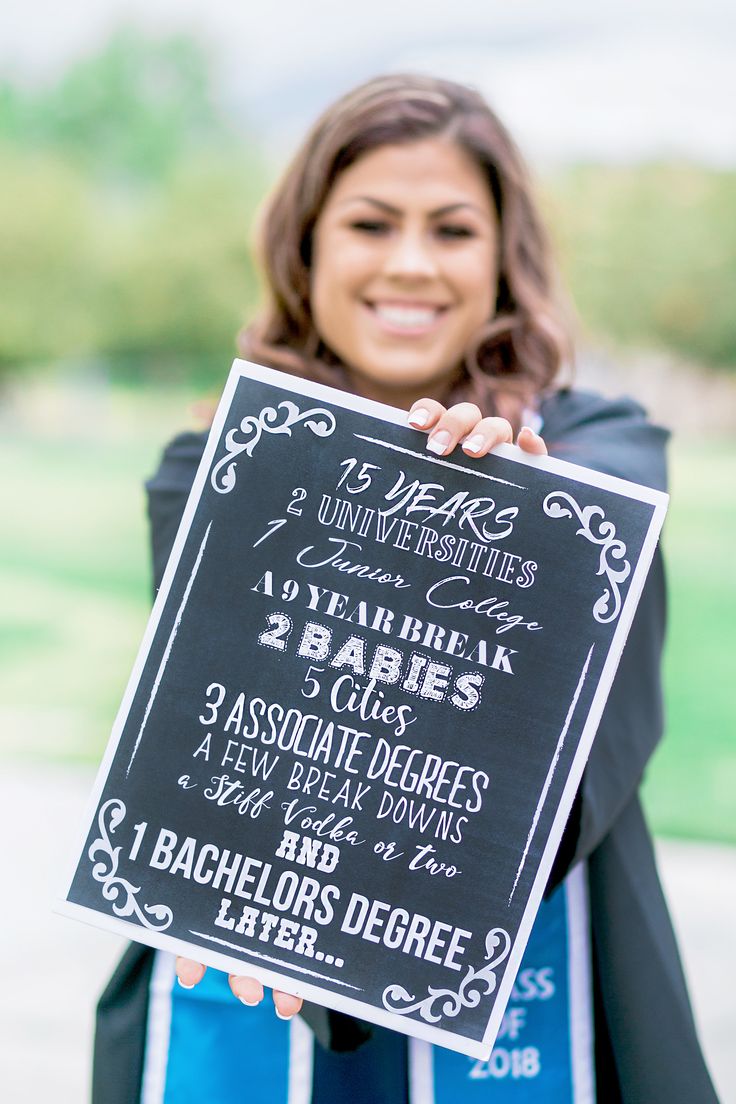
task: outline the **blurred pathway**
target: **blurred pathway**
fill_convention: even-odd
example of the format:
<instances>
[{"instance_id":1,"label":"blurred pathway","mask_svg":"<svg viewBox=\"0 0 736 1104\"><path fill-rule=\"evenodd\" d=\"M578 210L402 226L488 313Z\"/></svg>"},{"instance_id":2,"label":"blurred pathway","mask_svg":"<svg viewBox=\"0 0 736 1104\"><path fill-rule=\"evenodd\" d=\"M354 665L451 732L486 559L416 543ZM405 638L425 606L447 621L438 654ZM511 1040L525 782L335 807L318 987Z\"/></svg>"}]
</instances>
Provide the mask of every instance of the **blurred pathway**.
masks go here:
<instances>
[{"instance_id":1,"label":"blurred pathway","mask_svg":"<svg viewBox=\"0 0 736 1104\"><path fill-rule=\"evenodd\" d=\"M58 889L77 839L93 775L88 769L17 766L4 766L0 783L0 829L2 833L3 895L0 971L2 998L0 1005L0 1099L6 1104L83 1104L87 1102L94 1002L122 946L118 938L51 913L50 902ZM724 1104L736 1103L736 849L700 844L661 842L658 846L661 870L680 940L705 1049Z\"/></svg>"}]
</instances>

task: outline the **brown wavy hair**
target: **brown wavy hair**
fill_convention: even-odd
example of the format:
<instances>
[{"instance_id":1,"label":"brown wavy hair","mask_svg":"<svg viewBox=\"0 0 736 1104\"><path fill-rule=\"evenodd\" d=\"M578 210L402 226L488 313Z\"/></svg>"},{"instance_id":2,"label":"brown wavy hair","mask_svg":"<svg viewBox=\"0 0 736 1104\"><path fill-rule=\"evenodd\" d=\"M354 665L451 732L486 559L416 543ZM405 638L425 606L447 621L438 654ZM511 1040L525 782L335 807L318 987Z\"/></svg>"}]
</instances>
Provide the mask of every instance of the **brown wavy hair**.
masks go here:
<instances>
[{"instance_id":1,"label":"brown wavy hair","mask_svg":"<svg viewBox=\"0 0 736 1104\"><path fill-rule=\"evenodd\" d=\"M550 388L562 363L571 357L572 343L557 294L546 234L533 201L528 173L519 151L504 126L477 92L455 82L418 75L389 75L366 82L336 101L317 121L272 194L263 213L257 247L268 296L263 311L238 336L238 351L249 359L346 390L350 388L344 366L316 331L310 304L310 271L314 227L336 178L363 155L379 147L441 137L454 142L477 162L487 180L499 221L500 251L495 312L466 349L460 377L449 398L476 402L485 414L502 413L518 426L522 405Z\"/></svg>"}]
</instances>

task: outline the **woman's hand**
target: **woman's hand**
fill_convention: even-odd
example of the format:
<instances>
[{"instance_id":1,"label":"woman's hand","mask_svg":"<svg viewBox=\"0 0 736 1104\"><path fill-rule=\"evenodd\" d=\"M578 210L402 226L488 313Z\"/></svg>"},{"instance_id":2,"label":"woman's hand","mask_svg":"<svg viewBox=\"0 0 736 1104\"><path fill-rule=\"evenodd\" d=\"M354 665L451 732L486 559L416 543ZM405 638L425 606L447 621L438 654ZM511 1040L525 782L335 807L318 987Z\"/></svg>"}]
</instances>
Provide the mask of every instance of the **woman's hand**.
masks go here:
<instances>
[{"instance_id":1,"label":"woman's hand","mask_svg":"<svg viewBox=\"0 0 736 1104\"><path fill-rule=\"evenodd\" d=\"M235 997L248 1006L255 1006L264 998L264 989L262 983L253 978L245 976L229 975L230 987ZM204 978L206 968L203 964L183 957L176 957L176 973L181 986L190 990ZM302 999L286 993L274 990L273 997L276 1014L283 1019L290 1019L301 1010Z\"/></svg>"},{"instance_id":2,"label":"woman's hand","mask_svg":"<svg viewBox=\"0 0 736 1104\"><path fill-rule=\"evenodd\" d=\"M468 456L477 457L483 456L498 445L504 443L513 444L513 431L510 423L502 417L483 417L479 407L471 403L459 403L447 409L436 400L423 398L413 404L408 415L408 423L411 427L429 433L426 448L435 455L446 456L461 442L463 450ZM543 439L526 425L519 432L516 443L523 450L535 455L547 455L547 449Z\"/></svg>"}]
</instances>

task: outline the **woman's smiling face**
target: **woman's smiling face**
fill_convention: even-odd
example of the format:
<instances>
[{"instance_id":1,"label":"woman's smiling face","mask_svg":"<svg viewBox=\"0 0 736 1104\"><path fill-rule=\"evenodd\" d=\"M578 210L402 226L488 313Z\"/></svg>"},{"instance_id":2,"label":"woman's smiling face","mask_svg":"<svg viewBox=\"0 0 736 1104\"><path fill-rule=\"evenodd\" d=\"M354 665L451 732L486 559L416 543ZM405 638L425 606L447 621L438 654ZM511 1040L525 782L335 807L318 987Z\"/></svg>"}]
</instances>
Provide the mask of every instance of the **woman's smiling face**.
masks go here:
<instances>
[{"instance_id":1,"label":"woman's smiling face","mask_svg":"<svg viewBox=\"0 0 736 1104\"><path fill-rule=\"evenodd\" d=\"M316 328L324 343L336 353L347 368L352 386L362 395L405 407L423 395L445 398L471 338L493 315L497 283L498 223L492 198L482 170L463 150L446 139L436 138L380 147L366 154L338 177L316 222L311 280L311 306Z\"/></svg>"}]
</instances>

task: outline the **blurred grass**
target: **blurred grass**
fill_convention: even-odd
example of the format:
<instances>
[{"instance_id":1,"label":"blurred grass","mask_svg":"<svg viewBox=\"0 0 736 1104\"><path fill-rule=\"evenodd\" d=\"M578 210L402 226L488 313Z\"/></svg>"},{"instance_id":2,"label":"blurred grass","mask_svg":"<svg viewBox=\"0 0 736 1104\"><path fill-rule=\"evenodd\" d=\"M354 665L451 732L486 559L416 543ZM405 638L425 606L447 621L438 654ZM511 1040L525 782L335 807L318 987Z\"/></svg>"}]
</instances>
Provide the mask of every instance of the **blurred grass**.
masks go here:
<instances>
[{"instance_id":1,"label":"blurred grass","mask_svg":"<svg viewBox=\"0 0 736 1104\"><path fill-rule=\"evenodd\" d=\"M643 790L646 808L655 830L660 834L736 842L736 580L732 550L736 547L736 442L732 440L675 440L670 457L671 504L663 536L669 584L669 625L665 664L665 687L667 714L666 737L650 765Z\"/></svg>"},{"instance_id":2,"label":"blurred grass","mask_svg":"<svg viewBox=\"0 0 736 1104\"><path fill-rule=\"evenodd\" d=\"M31 422L22 416L6 427L0 447L0 464L4 473L3 535L0 544L0 600L3 612L0 645L0 756L26 760L97 761L101 755L148 616L150 587L143 481L153 470L166 437L192 423L189 397L180 390L142 393L112 389L91 397L58 391L33 397ZM736 592L731 566L736 537L736 442L689 440L675 443L671 457L673 499L664 536L670 587L670 625L665 674L668 711L668 735L649 768L643 791L652 826L659 834L736 842L736 695L733 656Z\"/></svg>"},{"instance_id":3,"label":"blurred grass","mask_svg":"<svg viewBox=\"0 0 736 1104\"><path fill-rule=\"evenodd\" d=\"M0 754L28 759L96 761L104 746L147 619L151 593L143 480L154 471L165 437L187 425L189 398L182 393L164 394L115 391L95 395L42 388L30 398L31 425L20 415L21 426L4 425L0 450L3 479L3 530L0 542Z\"/></svg>"}]
</instances>

